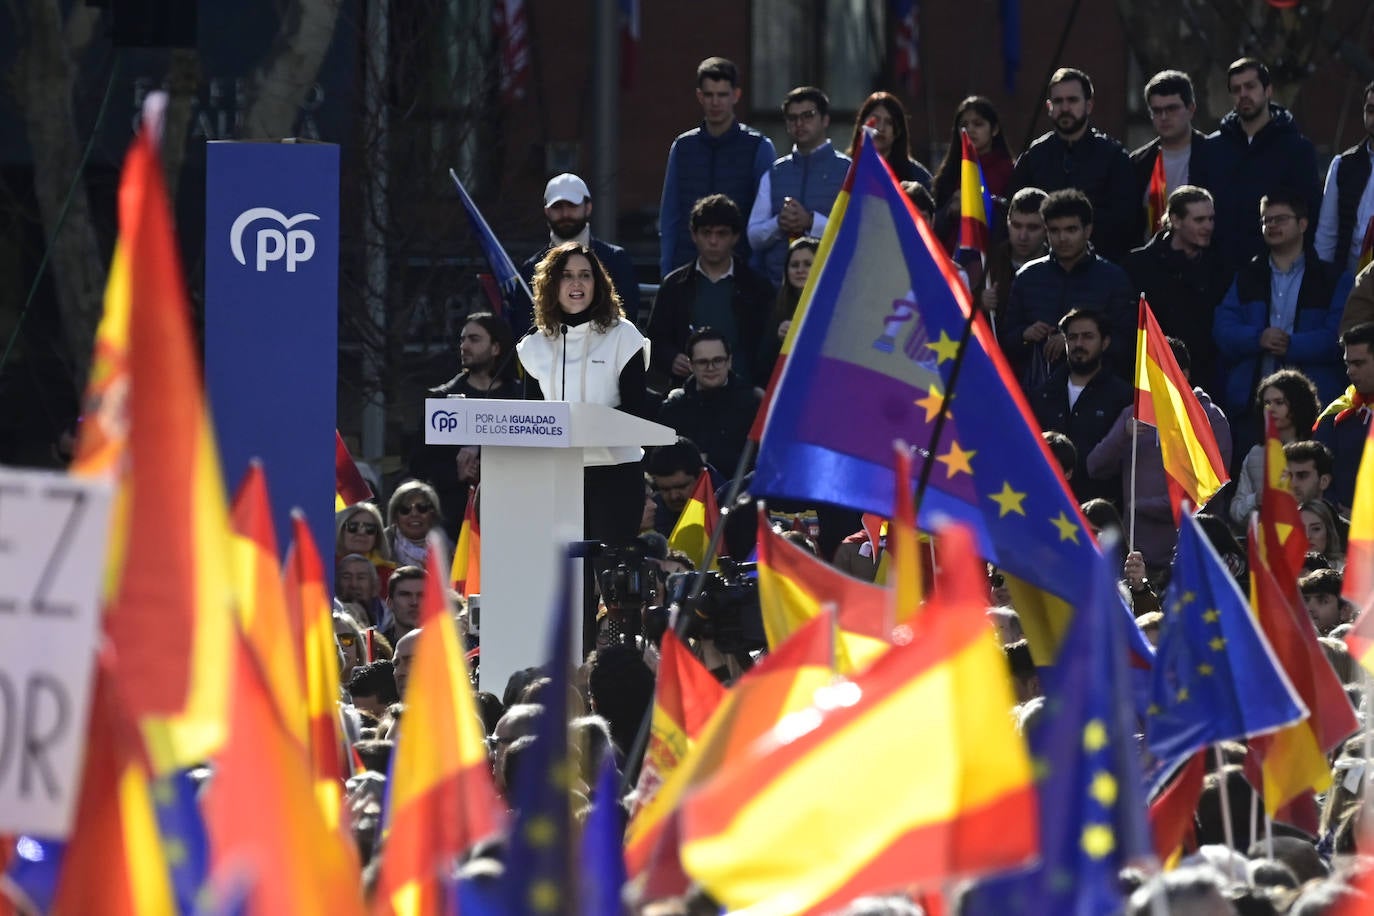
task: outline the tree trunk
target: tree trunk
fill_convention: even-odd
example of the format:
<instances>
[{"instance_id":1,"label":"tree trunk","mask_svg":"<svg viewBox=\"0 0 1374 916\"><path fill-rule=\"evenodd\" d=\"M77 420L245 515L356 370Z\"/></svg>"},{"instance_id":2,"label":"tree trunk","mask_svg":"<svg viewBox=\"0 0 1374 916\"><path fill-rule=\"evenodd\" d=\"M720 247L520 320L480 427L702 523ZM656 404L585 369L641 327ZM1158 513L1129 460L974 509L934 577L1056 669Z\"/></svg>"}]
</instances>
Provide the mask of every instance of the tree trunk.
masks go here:
<instances>
[{"instance_id":1,"label":"tree trunk","mask_svg":"<svg viewBox=\"0 0 1374 916\"><path fill-rule=\"evenodd\" d=\"M315 82L320 67L331 43L340 7L340 0L295 0L286 8L272 49L260 67L249 76L246 93L248 102L242 125L242 138L284 138L293 133L298 113L306 93Z\"/></svg>"}]
</instances>

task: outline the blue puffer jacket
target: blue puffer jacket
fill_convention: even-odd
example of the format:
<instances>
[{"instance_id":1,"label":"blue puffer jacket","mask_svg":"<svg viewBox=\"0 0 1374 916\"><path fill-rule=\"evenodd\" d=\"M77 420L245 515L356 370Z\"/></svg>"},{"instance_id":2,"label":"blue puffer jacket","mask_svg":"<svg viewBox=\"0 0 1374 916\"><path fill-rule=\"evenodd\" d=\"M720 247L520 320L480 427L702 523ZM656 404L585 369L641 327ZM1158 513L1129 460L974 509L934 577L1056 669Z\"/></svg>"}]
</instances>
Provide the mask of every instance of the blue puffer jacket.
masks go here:
<instances>
[{"instance_id":1,"label":"blue puffer jacket","mask_svg":"<svg viewBox=\"0 0 1374 916\"><path fill-rule=\"evenodd\" d=\"M1341 313L1353 282L1351 274L1318 259L1314 251L1308 250L1288 349L1279 367L1298 369L1316 384L1322 403L1327 403L1344 389L1346 382L1338 336ZM1221 357L1224 385L1221 401L1229 417L1238 419L1248 409L1260 379L1263 353L1259 344L1260 335L1270 326L1271 268L1268 255L1257 257L1240 270L1215 313L1213 335Z\"/></svg>"}]
</instances>

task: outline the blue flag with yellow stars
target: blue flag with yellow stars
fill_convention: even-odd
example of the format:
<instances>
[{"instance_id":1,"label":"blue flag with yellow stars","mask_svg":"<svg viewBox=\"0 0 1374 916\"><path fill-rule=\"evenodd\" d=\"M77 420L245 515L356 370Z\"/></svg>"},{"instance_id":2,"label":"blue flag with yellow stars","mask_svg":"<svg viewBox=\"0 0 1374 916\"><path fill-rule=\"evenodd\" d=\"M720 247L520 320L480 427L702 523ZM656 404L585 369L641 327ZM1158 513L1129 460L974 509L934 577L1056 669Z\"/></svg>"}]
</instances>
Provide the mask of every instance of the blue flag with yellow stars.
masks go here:
<instances>
[{"instance_id":1,"label":"blue flag with yellow stars","mask_svg":"<svg viewBox=\"0 0 1374 916\"><path fill-rule=\"evenodd\" d=\"M571 789L574 770L570 757L568 735L568 693L571 684L570 669L574 631L572 615L581 611L572 607L568 561L563 561L562 580L553 610L550 656L544 670L551 681L541 693L543 710L536 725L533 744L522 753L513 786L508 788L516 812L509 836L504 883L504 912L510 916L563 913L566 901L574 899Z\"/></svg>"},{"instance_id":2,"label":"blue flag with yellow stars","mask_svg":"<svg viewBox=\"0 0 1374 916\"><path fill-rule=\"evenodd\" d=\"M1152 855L1139 761L1134 740L1135 722L1128 665L1129 625L1109 562L1100 557L1083 573L1085 598L1068 629L1057 666L1042 673L1045 702L1038 719L1033 719L1028 738L1036 773L1040 810L1054 814L1041 819L1042 863L1031 868L990 877L975 884L961 912L974 916L1014 916L1051 913L1057 916L1103 916L1119 912L1123 901L1116 874L1129 861Z\"/></svg>"},{"instance_id":3,"label":"blue flag with yellow stars","mask_svg":"<svg viewBox=\"0 0 1374 916\"><path fill-rule=\"evenodd\" d=\"M1151 703L1147 710L1146 740L1152 754L1167 765L1175 763L1216 742L1266 734L1305 718L1308 712L1257 625L1244 595L1191 514L1185 512L1167 594L1151 683Z\"/></svg>"},{"instance_id":4,"label":"blue flag with yellow stars","mask_svg":"<svg viewBox=\"0 0 1374 916\"><path fill-rule=\"evenodd\" d=\"M961 522L977 533L980 554L1032 590L1057 599L1042 632L1016 582L1011 582L1038 663L1049 664L1082 588L1081 576L1099 552L985 321L975 319L956 378L953 374L971 307L969 296L939 244L866 137L831 215L812 278L798 308L799 327L769 411L752 486L755 496L827 502L886 516L895 502L894 440L916 445L916 476L926 462L933 462L917 525L929 531L940 518ZM946 391L953 392L938 442L931 442Z\"/></svg>"},{"instance_id":5,"label":"blue flag with yellow stars","mask_svg":"<svg viewBox=\"0 0 1374 916\"><path fill-rule=\"evenodd\" d=\"M621 896L626 880L626 869L623 853L623 841L626 813L618 798L620 775L616 768L613 752L607 751L601 760L591 813L587 817L581 845L580 872L580 903L579 916L622 916L626 911Z\"/></svg>"}]
</instances>

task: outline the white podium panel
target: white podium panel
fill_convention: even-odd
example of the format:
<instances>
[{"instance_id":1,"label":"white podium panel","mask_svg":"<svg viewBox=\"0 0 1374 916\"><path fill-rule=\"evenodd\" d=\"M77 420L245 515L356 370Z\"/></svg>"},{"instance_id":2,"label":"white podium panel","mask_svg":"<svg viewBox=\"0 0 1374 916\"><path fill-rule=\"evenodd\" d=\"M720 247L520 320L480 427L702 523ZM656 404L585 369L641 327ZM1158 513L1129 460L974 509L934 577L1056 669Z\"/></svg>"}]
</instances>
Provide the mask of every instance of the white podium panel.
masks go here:
<instances>
[{"instance_id":1,"label":"white podium panel","mask_svg":"<svg viewBox=\"0 0 1374 916\"><path fill-rule=\"evenodd\" d=\"M512 672L543 663L548 641L547 622L559 585L559 564L565 556L567 543L583 537L583 447L669 445L677 439L672 429L602 405L562 402L446 398L425 400L426 444L481 445L482 614L480 686L500 696ZM583 561L576 562L568 613L574 615L574 643L580 647Z\"/></svg>"}]
</instances>

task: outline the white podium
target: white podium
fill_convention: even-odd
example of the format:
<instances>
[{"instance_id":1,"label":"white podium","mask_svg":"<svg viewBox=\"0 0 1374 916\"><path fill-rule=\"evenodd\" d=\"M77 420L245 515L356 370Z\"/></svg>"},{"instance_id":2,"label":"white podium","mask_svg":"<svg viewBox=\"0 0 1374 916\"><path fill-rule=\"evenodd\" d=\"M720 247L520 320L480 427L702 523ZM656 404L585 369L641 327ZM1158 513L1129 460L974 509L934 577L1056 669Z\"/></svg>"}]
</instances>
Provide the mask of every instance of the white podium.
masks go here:
<instances>
[{"instance_id":1,"label":"white podium","mask_svg":"<svg viewBox=\"0 0 1374 916\"><path fill-rule=\"evenodd\" d=\"M583 449L594 447L666 445L676 441L675 430L602 405L573 402L443 398L425 400L425 444L481 445L481 688L500 695L513 671L543 663L548 641L546 626L559 584L558 564L565 555L567 543L583 539ZM574 564L569 613L574 615L574 651L581 649L582 561Z\"/></svg>"}]
</instances>

